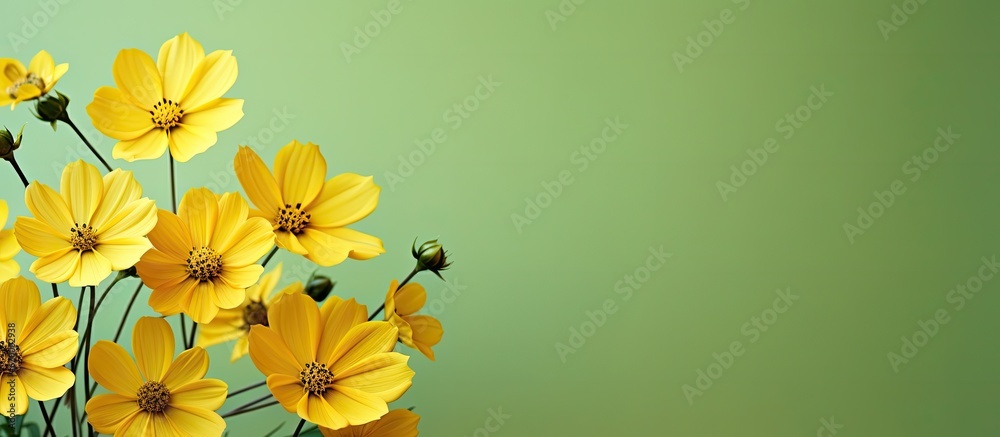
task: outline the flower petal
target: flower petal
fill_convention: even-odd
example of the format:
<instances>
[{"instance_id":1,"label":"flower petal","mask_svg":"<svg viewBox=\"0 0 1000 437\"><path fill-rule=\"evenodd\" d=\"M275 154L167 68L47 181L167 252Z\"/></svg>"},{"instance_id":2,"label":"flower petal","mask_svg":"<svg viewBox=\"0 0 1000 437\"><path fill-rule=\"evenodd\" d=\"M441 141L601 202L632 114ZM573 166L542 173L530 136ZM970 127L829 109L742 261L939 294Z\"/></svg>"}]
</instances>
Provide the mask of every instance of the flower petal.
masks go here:
<instances>
[{"instance_id":1,"label":"flower petal","mask_svg":"<svg viewBox=\"0 0 1000 437\"><path fill-rule=\"evenodd\" d=\"M195 156L206 151L206 150L217 142L217 132L208 128L193 125L183 124L179 124L169 130L168 134L170 153L179 162L186 162Z\"/></svg>"},{"instance_id":2,"label":"flower petal","mask_svg":"<svg viewBox=\"0 0 1000 437\"><path fill-rule=\"evenodd\" d=\"M274 234L270 225L266 220L255 216L243 223L230 240L232 244L222 253L224 266L243 266L254 264L271 250L274 246Z\"/></svg>"},{"instance_id":3,"label":"flower petal","mask_svg":"<svg viewBox=\"0 0 1000 437\"><path fill-rule=\"evenodd\" d=\"M349 425L349 421L323 397L310 395L300 399L297 409L299 416L312 423L329 428L339 429ZM375 417L373 420L379 417Z\"/></svg>"},{"instance_id":4,"label":"flower petal","mask_svg":"<svg viewBox=\"0 0 1000 437\"><path fill-rule=\"evenodd\" d=\"M29 351L22 349L23 363L28 364L43 368L54 368L63 366L76 356L78 349L78 342L79 336L76 331L66 330L45 338L43 342L39 343Z\"/></svg>"},{"instance_id":5,"label":"flower petal","mask_svg":"<svg viewBox=\"0 0 1000 437\"><path fill-rule=\"evenodd\" d=\"M132 348L139 369L146 381L160 381L171 364L174 353L175 344L172 330L167 321L161 318L153 317L142 317L137 322L132 333Z\"/></svg>"},{"instance_id":6,"label":"flower petal","mask_svg":"<svg viewBox=\"0 0 1000 437\"><path fill-rule=\"evenodd\" d=\"M192 279L186 279L178 283L159 286L153 290L148 300L148 303L152 309L164 315L175 315L183 310L182 304L199 284L199 280L191 278ZM138 266L143 266L141 262Z\"/></svg>"},{"instance_id":7,"label":"flower petal","mask_svg":"<svg viewBox=\"0 0 1000 437\"><path fill-rule=\"evenodd\" d=\"M29 269L40 280L51 283L61 283L70 280L79 268L80 262L80 252L69 247L61 251L52 253L36 260L32 264Z\"/></svg>"},{"instance_id":8,"label":"flower petal","mask_svg":"<svg viewBox=\"0 0 1000 437\"><path fill-rule=\"evenodd\" d=\"M265 375L282 374L297 377L302 369L302 363L298 362L283 340L273 329L258 324L251 327L249 338L249 351L251 359L259 371Z\"/></svg>"},{"instance_id":9,"label":"flower petal","mask_svg":"<svg viewBox=\"0 0 1000 437\"><path fill-rule=\"evenodd\" d=\"M209 247L218 219L219 204L215 194L205 188L196 188L188 191L183 197L179 205L178 214L182 221L186 223L190 231L192 246L196 248Z\"/></svg>"},{"instance_id":10,"label":"flower petal","mask_svg":"<svg viewBox=\"0 0 1000 437\"><path fill-rule=\"evenodd\" d=\"M243 108L244 100L240 99L222 98L210 102L195 112L185 113L182 124L204 128L215 132L219 132L228 129L237 123L244 115Z\"/></svg>"},{"instance_id":11,"label":"flower petal","mask_svg":"<svg viewBox=\"0 0 1000 437\"><path fill-rule=\"evenodd\" d=\"M334 355L337 346L352 328L366 321L368 316L365 306L358 304L353 298L344 302L336 297L330 297L324 304L321 310L321 317L323 330L317 354L317 358L323 362L330 362Z\"/></svg>"},{"instance_id":12,"label":"flower petal","mask_svg":"<svg viewBox=\"0 0 1000 437\"><path fill-rule=\"evenodd\" d=\"M250 201L259 209L263 217L272 222L279 209L284 205L278 185L273 176L259 156L250 148L246 146L240 146L234 162L234 169L239 180Z\"/></svg>"},{"instance_id":13,"label":"flower petal","mask_svg":"<svg viewBox=\"0 0 1000 437\"><path fill-rule=\"evenodd\" d=\"M275 179L280 189L285 202L292 205L301 204L303 209L307 209L323 188L327 169L326 162L317 145L310 143L303 145L297 141L293 141L281 149L276 156L274 168Z\"/></svg>"},{"instance_id":14,"label":"flower petal","mask_svg":"<svg viewBox=\"0 0 1000 437\"><path fill-rule=\"evenodd\" d=\"M95 93L93 102L86 106L86 110L97 130L108 136L121 141L133 140L152 130L155 126L148 111L138 106L134 103L117 88L102 86Z\"/></svg>"},{"instance_id":15,"label":"flower petal","mask_svg":"<svg viewBox=\"0 0 1000 437\"><path fill-rule=\"evenodd\" d=\"M397 329L389 323L373 321L363 323L352 328L338 345L336 351L327 363L335 375L340 374L362 360L376 354L392 351L397 339Z\"/></svg>"},{"instance_id":16,"label":"flower petal","mask_svg":"<svg viewBox=\"0 0 1000 437\"><path fill-rule=\"evenodd\" d=\"M34 282L22 277L18 277L0 284L0 325L5 329L12 323L16 331L18 345L22 342L26 334L30 333L27 325L30 321L30 317L40 306L40 295L37 287Z\"/></svg>"},{"instance_id":17,"label":"flower petal","mask_svg":"<svg viewBox=\"0 0 1000 437\"><path fill-rule=\"evenodd\" d=\"M181 405L191 407L201 408L213 411L219 409L225 402L227 398L228 386L225 382L217 379L201 379L186 384L171 390L171 405Z\"/></svg>"},{"instance_id":18,"label":"flower petal","mask_svg":"<svg viewBox=\"0 0 1000 437\"><path fill-rule=\"evenodd\" d=\"M80 252L79 265L68 281L71 287L95 286L108 277L112 271L112 265L110 261L97 251Z\"/></svg>"},{"instance_id":19,"label":"flower petal","mask_svg":"<svg viewBox=\"0 0 1000 437\"><path fill-rule=\"evenodd\" d=\"M44 222L59 232L69 234L69 230L74 227L74 221L69 207L63 198L54 190L47 186L36 181L32 183L26 188L25 195L25 199L26 205L34 217Z\"/></svg>"},{"instance_id":20,"label":"flower petal","mask_svg":"<svg viewBox=\"0 0 1000 437\"><path fill-rule=\"evenodd\" d=\"M153 424L153 414L141 410L130 417L122 421L114 435L124 437L155 435L159 435L156 430ZM169 428L165 435L169 435Z\"/></svg>"},{"instance_id":21,"label":"flower petal","mask_svg":"<svg viewBox=\"0 0 1000 437\"><path fill-rule=\"evenodd\" d=\"M354 223L370 215L377 208L381 188L375 184L372 176L365 177L351 173L345 173L328 180L314 203L307 208L312 215L310 223L316 227L343 227Z\"/></svg>"},{"instance_id":22,"label":"flower petal","mask_svg":"<svg viewBox=\"0 0 1000 437\"><path fill-rule=\"evenodd\" d=\"M316 354L319 341L319 310L314 300L305 294L285 296L268 309L268 319L270 326L282 339L299 363L309 363L316 360Z\"/></svg>"},{"instance_id":23,"label":"flower petal","mask_svg":"<svg viewBox=\"0 0 1000 437\"><path fill-rule=\"evenodd\" d=\"M59 232L41 220L29 217L18 217L14 226L15 228L14 233L21 247L28 253L37 257L43 257L58 252L64 252L72 246L65 235L68 235L68 230Z\"/></svg>"},{"instance_id":24,"label":"flower petal","mask_svg":"<svg viewBox=\"0 0 1000 437\"><path fill-rule=\"evenodd\" d=\"M167 149L168 143L167 135L165 129L155 128L136 138L129 140L120 141L113 147L113 157L116 159L123 159L128 162L132 162L138 160L144 160L155 159L161 157Z\"/></svg>"},{"instance_id":25,"label":"flower petal","mask_svg":"<svg viewBox=\"0 0 1000 437\"><path fill-rule=\"evenodd\" d=\"M218 50L210 54L199 63L189 83L187 92L181 100L183 104L182 108L188 113L195 112L214 100L222 97L234 84L238 75L238 69L237 62L231 51Z\"/></svg>"},{"instance_id":26,"label":"flower petal","mask_svg":"<svg viewBox=\"0 0 1000 437\"><path fill-rule=\"evenodd\" d=\"M377 396L357 389L335 385L332 390L327 391L324 396L327 402L352 425L363 425L378 419L388 413L388 405L383 399Z\"/></svg>"},{"instance_id":27,"label":"flower petal","mask_svg":"<svg viewBox=\"0 0 1000 437\"><path fill-rule=\"evenodd\" d=\"M111 262L112 268L115 271L125 270L137 264L141 258L152 246L148 239L141 237L133 237L129 238L122 238L106 241L102 241L96 250Z\"/></svg>"},{"instance_id":28,"label":"flower petal","mask_svg":"<svg viewBox=\"0 0 1000 437\"><path fill-rule=\"evenodd\" d=\"M191 240L191 234L186 224L176 215L166 210L160 209L157 213L157 219L156 226L149 232L148 237L153 244L157 249L182 261L187 257L194 246Z\"/></svg>"},{"instance_id":29,"label":"flower petal","mask_svg":"<svg viewBox=\"0 0 1000 437\"><path fill-rule=\"evenodd\" d=\"M149 55L137 49L124 49L119 52L113 64L113 73L116 84L131 101L142 108L152 109L154 104L163 98L163 88L160 74Z\"/></svg>"},{"instance_id":30,"label":"flower petal","mask_svg":"<svg viewBox=\"0 0 1000 437\"><path fill-rule=\"evenodd\" d=\"M73 325L77 317L77 312L70 300L61 296L49 300L32 311L31 316L24 324L17 325L19 332L19 345L24 355L29 355L40 352L47 347L52 346L52 337L67 332L72 333ZM64 361L56 365L64 365Z\"/></svg>"},{"instance_id":31,"label":"flower petal","mask_svg":"<svg viewBox=\"0 0 1000 437\"><path fill-rule=\"evenodd\" d=\"M124 349L117 344L106 340L99 340L93 347L90 352L88 367L95 381L104 387L120 395L134 398L143 381L135 364Z\"/></svg>"},{"instance_id":32,"label":"flower petal","mask_svg":"<svg viewBox=\"0 0 1000 437\"><path fill-rule=\"evenodd\" d=\"M269 389L273 396L282 406L288 412L295 412L298 404L307 393L300 381L298 377L277 373L267 377L266 382Z\"/></svg>"},{"instance_id":33,"label":"flower petal","mask_svg":"<svg viewBox=\"0 0 1000 437\"><path fill-rule=\"evenodd\" d=\"M71 370L65 367L58 366L53 368L38 367L31 364L24 364L18 371L18 377L23 385L28 397L40 401L46 401L60 397L75 383L75 376Z\"/></svg>"},{"instance_id":34,"label":"flower petal","mask_svg":"<svg viewBox=\"0 0 1000 437\"><path fill-rule=\"evenodd\" d=\"M104 434L113 435L121 424L129 420L136 414L141 412L135 399L115 394L105 394L93 397L86 405L86 409L88 421L98 433Z\"/></svg>"},{"instance_id":35,"label":"flower petal","mask_svg":"<svg viewBox=\"0 0 1000 437\"><path fill-rule=\"evenodd\" d=\"M183 311L191 317L194 322L201 324L206 324L211 322L215 317L219 311L219 307L215 304L216 294L213 283L209 281L201 281L195 286L192 292L182 297L180 304Z\"/></svg>"},{"instance_id":36,"label":"flower petal","mask_svg":"<svg viewBox=\"0 0 1000 437\"><path fill-rule=\"evenodd\" d=\"M413 314L420 310L425 304L427 295L423 286L418 283L410 282L405 285L394 293L394 299L397 313L404 316Z\"/></svg>"},{"instance_id":37,"label":"flower petal","mask_svg":"<svg viewBox=\"0 0 1000 437\"><path fill-rule=\"evenodd\" d=\"M161 381L172 392L201 379L205 376L209 366L209 359L208 355L204 349L199 347L194 347L183 352L172 363Z\"/></svg>"},{"instance_id":38,"label":"flower petal","mask_svg":"<svg viewBox=\"0 0 1000 437\"><path fill-rule=\"evenodd\" d=\"M157 209L153 200L143 198L132 202L126 205L105 223L101 225L101 229L98 230L99 234L98 244L104 241L122 238L144 237L154 228L157 220Z\"/></svg>"},{"instance_id":39,"label":"flower petal","mask_svg":"<svg viewBox=\"0 0 1000 437\"><path fill-rule=\"evenodd\" d=\"M375 395L386 402L392 402L401 397L412 384L412 379L415 373L407 364L409 357L399 353L387 353L377 354L360 361L337 376L336 385L351 388Z\"/></svg>"},{"instance_id":40,"label":"flower petal","mask_svg":"<svg viewBox=\"0 0 1000 437\"><path fill-rule=\"evenodd\" d=\"M326 267L338 264L349 257L356 259L369 259L385 252L381 239L346 228L316 229L309 227L299 236L298 240L308 251L307 258L320 265Z\"/></svg>"},{"instance_id":41,"label":"flower petal","mask_svg":"<svg viewBox=\"0 0 1000 437\"><path fill-rule=\"evenodd\" d=\"M161 46L158 56L157 64L159 72L163 79L163 93L166 98L178 102L183 98L183 94L198 64L206 57L202 45L185 32L167 41Z\"/></svg>"},{"instance_id":42,"label":"flower petal","mask_svg":"<svg viewBox=\"0 0 1000 437\"><path fill-rule=\"evenodd\" d=\"M109 221L123 209L142 197L142 189L135 179L132 172L116 169L103 177L103 198L90 224L96 228L105 229ZM146 235L148 231L141 234Z\"/></svg>"},{"instance_id":43,"label":"flower petal","mask_svg":"<svg viewBox=\"0 0 1000 437\"><path fill-rule=\"evenodd\" d=\"M245 200L238 193L224 193L218 200L219 209L218 216L218 221L208 246L215 248L219 252L224 252L236 242L234 238L241 224L246 221L249 213L249 208Z\"/></svg>"},{"instance_id":44,"label":"flower petal","mask_svg":"<svg viewBox=\"0 0 1000 437\"><path fill-rule=\"evenodd\" d=\"M165 415L173 430L172 435L179 435L196 437L207 436L220 436L226 428L226 423L217 413L205 409L180 405L174 406L165 411Z\"/></svg>"},{"instance_id":45,"label":"flower petal","mask_svg":"<svg viewBox=\"0 0 1000 437\"><path fill-rule=\"evenodd\" d=\"M408 346L417 348L426 356L433 361L436 359L431 347L439 343L443 336L444 331L441 322L437 319L433 317L424 315L417 316L409 316L405 318L408 323L412 332L412 344L407 344Z\"/></svg>"},{"instance_id":46,"label":"flower petal","mask_svg":"<svg viewBox=\"0 0 1000 437\"><path fill-rule=\"evenodd\" d=\"M4 414L9 414L8 408L13 406L15 411L14 414L19 415L24 415L27 411L29 400L27 392L24 387L23 382L19 377L6 374L0 374L0 380L2 380L2 385L8 393L5 393L8 403L4 409ZM10 395L9 388L14 387L13 393L14 399L11 401L8 396Z\"/></svg>"}]
</instances>

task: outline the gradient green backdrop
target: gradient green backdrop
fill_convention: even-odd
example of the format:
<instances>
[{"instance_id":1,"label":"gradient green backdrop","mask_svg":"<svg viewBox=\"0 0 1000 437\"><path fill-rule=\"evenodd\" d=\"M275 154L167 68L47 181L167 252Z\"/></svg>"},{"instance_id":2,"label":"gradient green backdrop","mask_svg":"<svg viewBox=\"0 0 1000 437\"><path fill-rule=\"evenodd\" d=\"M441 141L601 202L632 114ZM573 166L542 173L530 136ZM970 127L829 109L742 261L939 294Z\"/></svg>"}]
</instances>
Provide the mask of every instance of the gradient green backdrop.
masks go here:
<instances>
[{"instance_id":1,"label":"gradient green backdrop","mask_svg":"<svg viewBox=\"0 0 1000 437\"><path fill-rule=\"evenodd\" d=\"M240 190L228 169L238 146L254 136L266 161L292 138L321 144L332 174L348 171L374 175L383 189L379 210L356 228L383 237L388 253L371 261L346 263L323 271L338 280L337 293L377 307L390 280L408 273L412 238L442 237L456 264L447 274L458 297L432 276L420 276L447 331L434 363L416 354L414 387L394 406L416 406L425 436L569 436L580 435L763 436L831 435L819 429L833 418L838 436L995 436L1000 387L996 283L989 282L959 311L947 299L950 289L976 275L982 258L1000 251L998 160L998 6L987 2L928 0L885 39L878 22L892 23L895 1L581 1L400 1L389 23L347 60L343 48L390 3L385 0L348 2L239 0L152 2L61 0L58 11L33 0L5 5L4 31L23 34L27 21L46 22L27 40L0 42L0 53L27 61L41 48L72 67L57 88L72 98L71 114L80 125L90 127L84 108L98 86L112 84L111 65L119 48L136 47L154 54L163 41L186 30L210 49L233 49L241 72L229 95L246 99L244 120L219 136L219 144L180 168L179 190L205 185L221 190ZM19 158L30 178L57 185L52 163L76 159L78 139L63 125L56 133L30 116L27 104L1 116L8 128L28 124ZM850 241L842 227L899 178L906 188L867 231ZM941 308L951 317L908 363L893 368L888 357ZM233 435L260 435L284 422L283 435L290 434L297 419L276 407L229 423ZM249 359L228 365L229 346L213 347L211 375L239 388L260 378ZM135 171L148 194L165 206L170 202L166 160L116 164ZM781 147L725 201L716 187L770 138ZM962 136L913 182L903 170L905 163L933 146L939 128L950 128ZM744 352L691 403L684 392L737 340ZM833 93L787 140L777 121L807 103L813 86ZM743 325L767 313L780 287L800 298L755 340ZM567 181L558 197L519 229L511 218L561 176ZM626 299L623 282L659 247L673 255ZM134 285L119 286L98 326L98 337L110 337ZM628 127L583 169L582 154L615 116ZM682 71L674 58L728 9L725 23ZM14 215L26 213L14 172L3 171L0 182ZM560 357L556 343L570 344L572 329L593 333L572 353ZM311 271L301 259L281 254L291 281ZM609 299L616 309L596 331L586 323ZM435 132L446 138L428 156L415 143ZM462 102L478 108L458 125L449 109ZM491 76L499 84L488 98L476 87ZM106 157L114 142L90 133ZM256 395L244 395L222 408L223 412ZM18 256L26 276L30 258ZM500 426L490 411L508 416Z\"/></svg>"}]
</instances>

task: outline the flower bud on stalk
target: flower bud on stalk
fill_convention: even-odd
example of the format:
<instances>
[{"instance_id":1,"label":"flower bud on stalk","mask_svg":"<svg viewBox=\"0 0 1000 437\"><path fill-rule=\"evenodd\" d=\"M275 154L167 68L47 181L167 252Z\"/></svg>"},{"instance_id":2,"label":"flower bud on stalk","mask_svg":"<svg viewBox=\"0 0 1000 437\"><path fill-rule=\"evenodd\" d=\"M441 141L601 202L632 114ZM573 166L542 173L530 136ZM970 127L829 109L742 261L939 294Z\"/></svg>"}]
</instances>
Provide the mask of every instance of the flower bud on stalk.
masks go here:
<instances>
[{"instance_id":1,"label":"flower bud on stalk","mask_svg":"<svg viewBox=\"0 0 1000 437\"><path fill-rule=\"evenodd\" d=\"M0 157L8 161L12 161L14 157L14 153L19 147L21 142L24 126L23 126L15 138L9 130L5 127L0 133Z\"/></svg>"},{"instance_id":2,"label":"flower bud on stalk","mask_svg":"<svg viewBox=\"0 0 1000 437\"><path fill-rule=\"evenodd\" d=\"M36 102L35 115L40 120L50 123L55 131L58 120L69 123L68 109L69 99L68 97L56 91L54 95L47 95Z\"/></svg>"},{"instance_id":3,"label":"flower bud on stalk","mask_svg":"<svg viewBox=\"0 0 1000 437\"><path fill-rule=\"evenodd\" d=\"M427 270L432 272L444 281L439 272L448 269L451 264L447 259L448 254L444 249L442 245L435 239L423 243L418 249L415 244L416 239L411 250L413 257L417 260L416 271L422 271Z\"/></svg>"},{"instance_id":4,"label":"flower bud on stalk","mask_svg":"<svg viewBox=\"0 0 1000 437\"><path fill-rule=\"evenodd\" d=\"M316 276L310 280L306 288L306 294L308 295L317 302L322 302L327 298L333 289L336 283L329 278L324 276Z\"/></svg>"}]
</instances>

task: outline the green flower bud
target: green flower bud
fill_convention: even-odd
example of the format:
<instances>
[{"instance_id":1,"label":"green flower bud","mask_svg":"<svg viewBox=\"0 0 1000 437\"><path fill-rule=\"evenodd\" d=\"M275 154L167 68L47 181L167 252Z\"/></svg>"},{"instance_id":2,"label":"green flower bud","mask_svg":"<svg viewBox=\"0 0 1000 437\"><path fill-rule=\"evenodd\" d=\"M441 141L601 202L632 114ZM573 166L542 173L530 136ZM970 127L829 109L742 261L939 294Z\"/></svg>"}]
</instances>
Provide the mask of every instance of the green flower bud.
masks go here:
<instances>
[{"instance_id":1,"label":"green flower bud","mask_svg":"<svg viewBox=\"0 0 1000 437\"><path fill-rule=\"evenodd\" d=\"M19 147L21 142L24 126L23 126L15 138L9 130L5 127L0 133L0 158L2 158L9 161L13 159L14 153Z\"/></svg>"},{"instance_id":2,"label":"green flower bud","mask_svg":"<svg viewBox=\"0 0 1000 437\"><path fill-rule=\"evenodd\" d=\"M452 263L447 260L448 253L444 249L442 245L435 239L425 242L417 249L415 242L411 250L412 255L417 261L416 271L422 271L427 270L432 272L443 280L439 272L448 269Z\"/></svg>"},{"instance_id":3,"label":"green flower bud","mask_svg":"<svg viewBox=\"0 0 1000 437\"><path fill-rule=\"evenodd\" d=\"M61 93L55 92L55 95L48 95L36 101L35 112L35 116L41 120L50 123L54 130L58 121L69 122L68 112L69 98Z\"/></svg>"},{"instance_id":4,"label":"green flower bud","mask_svg":"<svg viewBox=\"0 0 1000 437\"><path fill-rule=\"evenodd\" d=\"M334 288L335 284L330 278L323 276L314 276L309 282L305 290L307 294L317 302L321 302L326 299Z\"/></svg>"}]
</instances>

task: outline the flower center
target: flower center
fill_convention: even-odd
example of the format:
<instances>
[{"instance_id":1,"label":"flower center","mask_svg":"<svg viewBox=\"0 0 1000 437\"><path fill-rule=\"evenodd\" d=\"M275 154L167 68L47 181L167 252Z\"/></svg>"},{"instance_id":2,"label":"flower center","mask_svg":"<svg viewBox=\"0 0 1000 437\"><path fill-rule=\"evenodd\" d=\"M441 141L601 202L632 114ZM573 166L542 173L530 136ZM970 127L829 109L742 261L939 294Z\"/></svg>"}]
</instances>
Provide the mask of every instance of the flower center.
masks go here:
<instances>
[{"instance_id":1,"label":"flower center","mask_svg":"<svg viewBox=\"0 0 1000 437\"><path fill-rule=\"evenodd\" d=\"M267 309L262 302L252 301L244 308L244 318L245 326L248 330L252 325L258 325L269 326L267 311Z\"/></svg>"},{"instance_id":2,"label":"flower center","mask_svg":"<svg viewBox=\"0 0 1000 437\"><path fill-rule=\"evenodd\" d=\"M292 206L287 204L278 211L277 222L279 229L296 234L301 233L307 226L312 216L301 209L301 203Z\"/></svg>"},{"instance_id":3,"label":"flower center","mask_svg":"<svg viewBox=\"0 0 1000 437\"><path fill-rule=\"evenodd\" d=\"M27 84L31 84L35 86L40 90L44 90L44 81L39 77L33 73L29 72L26 76L16 81L9 86L6 91L10 98L17 98L17 93L20 87Z\"/></svg>"},{"instance_id":4,"label":"flower center","mask_svg":"<svg viewBox=\"0 0 1000 437\"><path fill-rule=\"evenodd\" d=\"M170 398L170 392L164 384L154 381L150 381L143 384L139 389L137 393L137 401L139 408L150 413L159 413L165 410L169 404Z\"/></svg>"},{"instance_id":5,"label":"flower center","mask_svg":"<svg viewBox=\"0 0 1000 437\"><path fill-rule=\"evenodd\" d=\"M153 124L164 129L169 129L179 124L185 112L179 107L179 103L165 98L154 105L153 110L149 110Z\"/></svg>"},{"instance_id":6,"label":"flower center","mask_svg":"<svg viewBox=\"0 0 1000 437\"><path fill-rule=\"evenodd\" d=\"M17 373L20 368L23 358L20 351L19 346L14 343L7 343L0 340L0 374L4 374L13 375Z\"/></svg>"},{"instance_id":7,"label":"flower center","mask_svg":"<svg viewBox=\"0 0 1000 437\"><path fill-rule=\"evenodd\" d=\"M223 270L222 256L216 253L215 250L209 247L203 247L199 249L192 248L189 254L189 258L186 260L187 264L186 272L191 276L203 281L210 281L219 276Z\"/></svg>"},{"instance_id":8,"label":"flower center","mask_svg":"<svg viewBox=\"0 0 1000 437\"><path fill-rule=\"evenodd\" d=\"M70 241L74 249L83 252L93 250L97 242L97 236L94 230L94 228L86 224L75 224L75 227L70 229L71 235Z\"/></svg>"},{"instance_id":9,"label":"flower center","mask_svg":"<svg viewBox=\"0 0 1000 437\"><path fill-rule=\"evenodd\" d=\"M300 380L305 389L311 393L318 396L322 396L326 390L328 386L332 384L334 380L334 375L326 366L326 364L322 364L315 362L306 364L305 369L300 372Z\"/></svg>"}]
</instances>

